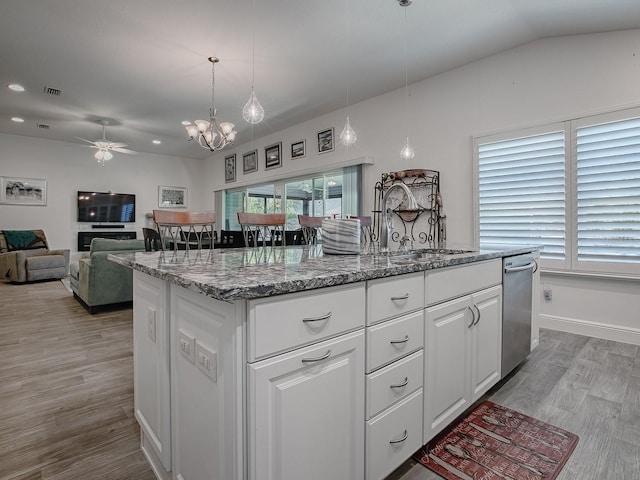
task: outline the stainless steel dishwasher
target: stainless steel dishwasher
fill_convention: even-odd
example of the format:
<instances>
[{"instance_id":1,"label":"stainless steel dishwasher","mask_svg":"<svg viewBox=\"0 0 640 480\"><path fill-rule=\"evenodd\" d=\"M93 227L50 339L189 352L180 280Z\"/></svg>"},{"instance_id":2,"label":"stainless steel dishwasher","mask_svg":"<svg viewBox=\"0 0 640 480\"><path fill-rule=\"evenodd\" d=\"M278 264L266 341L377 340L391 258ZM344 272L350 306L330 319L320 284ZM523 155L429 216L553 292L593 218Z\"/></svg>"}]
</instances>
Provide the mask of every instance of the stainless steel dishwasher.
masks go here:
<instances>
[{"instance_id":1,"label":"stainless steel dishwasher","mask_svg":"<svg viewBox=\"0 0 640 480\"><path fill-rule=\"evenodd\" d=\"M505 377L527 357L531 350L532 290L533 273L538 266L530 253L503 258L503 313L501 377Z\"/></svg>"}]
</instances>

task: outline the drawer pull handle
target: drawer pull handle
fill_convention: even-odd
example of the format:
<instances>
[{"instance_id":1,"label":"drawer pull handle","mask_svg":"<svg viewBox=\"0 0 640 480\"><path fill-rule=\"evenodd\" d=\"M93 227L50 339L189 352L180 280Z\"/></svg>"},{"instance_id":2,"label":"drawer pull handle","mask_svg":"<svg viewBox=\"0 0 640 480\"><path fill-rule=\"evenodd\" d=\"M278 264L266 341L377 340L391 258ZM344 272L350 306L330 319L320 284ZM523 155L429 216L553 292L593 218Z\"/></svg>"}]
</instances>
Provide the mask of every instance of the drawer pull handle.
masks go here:
<instances>
[{"instance_id":1,"label":"drawer pull handle","mask_svg":"<svg viewBox=\"0 0 640 480\"><path fill-rule=\"evenodd\" d=\"M325 320L331 317L333 312L329 311L328 313L315 317L309 317L303 318L302 322L313 322Z\"/></svg>"},{"instance_id":2,"label":"drawer pull handle","mask_svg":"<svg viewBox=\"0 0 640 480\"><path fill-rule=\"evenodd\" d=\"M404 442L408 437L408 432L409 431L405 430L402 438L396 440L392 440L388 442L391 444L395 444Z\"/></svg>"},{"instance_id":3,"label":"drawer pull handle","mask_svg":"<svg viewBox=\"0 0 640 480\"><path fill-rule=\"evenodd\" d=\"M406 337L402 340L393 340L389 342L392 344L400 344L407 343L409 340L409 336L407 335L404 336Z\"/></svg>"},{"instance_id":4,"label":"drawer pull handle","mask_svg":"<svg viewBox=\"0 0 640 480\"><path fill-rule=\"evenodd\" d=\"M331 350L328 350L325 354L319 357L313 358L305 358L300 360L304 363L309 363L316 362L329 358L331 355Z\"/></svg>"},{"instance_id":5,"label":"drawer pull handle","mask_svg":"<svg viewBox=\"0 0 640 480\"><path fill-rule=\"evenodd\" d=\"M404 294L406 295L400 296L390 297L390 300L395 301L406 300L410 297L409 293Z\"/></svg>"},{"instance_id":6,"label":"drawer pull handle","mask_svg":"<svg viewBox=\"0 0 640 480\"><path fill-rule=\"evenodd\" d=\"M400 384L390 385L390 389L391 387L392 389L406 387L404 386L408 385L409 381L408 377L405 377L404 382Z\"/></svg>"},{"instance_id":7,"label":"drawer pull handle","mask_svg":"<svg viewBox=\"0 0 640 480\"><path fill-rule=\"evenodd\" d=\"M471 307L469 306L467 307L471 313L472 317L470 324L468 325L468 329L469 328L473 327L476 321L475 313Z\"/></svg>"},{"instance_id":8,"label":"drawer pull handle","mask_svg":"<svg viewBox=\"0 0 640 480\"><path fill-rule=\"evenodd\" d=\"M479 308L476 304L474 304L474 308L475 308L478 314L477 319L474 324L475 325L477 325L479 322L481 318L481 312Z\"/></svg>"}]
</instances>

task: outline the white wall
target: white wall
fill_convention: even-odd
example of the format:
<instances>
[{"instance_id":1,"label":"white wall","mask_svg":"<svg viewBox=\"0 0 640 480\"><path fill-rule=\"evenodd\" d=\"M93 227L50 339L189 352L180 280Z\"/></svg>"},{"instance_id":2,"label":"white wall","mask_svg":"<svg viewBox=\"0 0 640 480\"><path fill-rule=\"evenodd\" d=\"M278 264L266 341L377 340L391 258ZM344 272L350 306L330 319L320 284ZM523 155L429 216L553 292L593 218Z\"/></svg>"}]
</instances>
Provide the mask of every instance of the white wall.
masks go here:
<instances>
[{"instance_id":1,"label":"white wall","mask_svg":"<svg viewBox=\"0 0 640 480\"><path fill-rule=\"evenodd\" d=\"M283 177L290 176L297 170L313 168L324 171L333 163L350 158L369 156L375 158L375 165L365 168L365 213L373 208L373 188L381 173L406 168L428 168L440 171L443 197L447 219L448 240L452 243L467 243L473 241L474 218L472 137L531 126L628 107L640 105L640 30L554 38L534 42L484 59L446 73L409 86L409 110L405 113L404 88L350 107L351 122L358 135L358 144L347 151L339 145L334 153L315 154L315 137L318 130L334 126L337 138L347 114L342 110L238 147L238 183L257 182L264 177L264 146L282 140L284 153L283 167L266 173ZM566 318L575 320L569 325L610 339L623 337L640 345L640 321L637 314L638 309L637 282L632 283L631 292L616 294L618 284L611 280L564 277L554 292L554 300L541 305L544 325L568 330ZM205 162L205 190L213 191L225 188L222 156L234 152L230 149ZM242 177L241 154L258 147L260 157L259 172ZM398 159L406 135L405 118L410 120L409 137L418 155L408 166ZM307 140L307 158L291 161L289 154L290 143L303 138ZM572 308L596 296L599 300L599 308Z\"/></svg>"},{"instance_id":2,"label":"white wall","mask_svg":"<svg viewBox=\"0 0 640 480\"><path fill-rule=\"evenodd\" d=\"M124 231L137 231L138 238L142 238L141 228L146 225L145 214L158 207L158 185L187 186L189 195L189 208L202 209L201 182L202 161L190 159L140 153L136 155L116 155L102 167L93 158L93 151L81 145L33 138L24 136L0 134L0 176L47 179L47 206L0 205L0 229L29 229L42 228L45 232L51 248L67 248L77 252L77 231L91 231L91 224L81 224L76 221L76 198L78 190L110 191L136 194L136 223L125 226Z\"/></svg>"}]
</instances>

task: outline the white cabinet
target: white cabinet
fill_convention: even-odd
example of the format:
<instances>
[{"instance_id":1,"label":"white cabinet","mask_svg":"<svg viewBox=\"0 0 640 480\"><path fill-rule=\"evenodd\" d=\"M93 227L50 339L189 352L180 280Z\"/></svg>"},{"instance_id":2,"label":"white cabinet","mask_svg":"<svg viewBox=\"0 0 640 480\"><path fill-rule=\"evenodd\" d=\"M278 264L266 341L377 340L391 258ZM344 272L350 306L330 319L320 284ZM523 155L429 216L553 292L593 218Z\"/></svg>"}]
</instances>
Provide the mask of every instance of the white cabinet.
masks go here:
<instances>
[{"instance_id":1,"label":"white cabinet","mask_svg":"<svg viewBox=\"0 0 640 480\"><path fill-rule=\"evenodd\" d=\"M134 270L134 295L135 299L133 312L134 412L141 429L141 446L160 477L167 478L171 469L171 431L170 398L169 321L166 308L167 296L165 282Z\"/></svg>"},{"instance_id":2,"label":"white cabinet","mask_svg":"<svg viewBox=\"0 0 640 480\"><path fill-rule=\"evenodd\" d=\"M249 478L253 480L292 480L361 479L364 475L364 330L360 330L251 364L248 368L248 382Z\"/></svg>"},{"instance_id":3,"label":"white cabinet","mask_svg":"<svg viewBox=\"0 0 640 480\"><path fill-rule=\"evenodd\" d=\"M498 284L485 289L464 295L448 301L430 306L425 311L426 330L425 335L425 362L424 444L430 440L499 381L501 364L502 300L502 286ZM467 285L471 289L500 279L500 263L488 263L482 268L488 274L482 278L463 279L467 269L458 269L448 272L441 279L446 278L458 285ZM435 284L433 277L430 282L427 274L427 298L429 298L429 285ZM445 293L436 298L450 298L451 294ZM450 287L442 286L440 292Z\"/></svg>"}]
</instances>

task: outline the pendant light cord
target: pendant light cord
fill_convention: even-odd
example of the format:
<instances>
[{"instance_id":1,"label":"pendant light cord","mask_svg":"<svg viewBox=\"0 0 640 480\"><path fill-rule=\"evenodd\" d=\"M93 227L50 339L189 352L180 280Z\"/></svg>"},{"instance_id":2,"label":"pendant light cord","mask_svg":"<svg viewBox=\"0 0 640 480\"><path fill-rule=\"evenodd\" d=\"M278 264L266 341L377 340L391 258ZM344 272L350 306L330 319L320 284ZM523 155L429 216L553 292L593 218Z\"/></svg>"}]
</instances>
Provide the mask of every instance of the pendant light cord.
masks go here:
<instances>
[{"instance_id":1,"label":"pendant light cord","mask_svg":"<svg viewBox=\"0 0 640 480\"><path fill-rule=\"evenodd\" d=\"M408 137L409 128L408 109L408 58L407 35L407 9L405 6L404 11L404 37L405 71L405 113L406 129L407 139Z\"/></svg>"},{"instance_id":2,"label":"pendant light cord","mask_svg":"<svg viewBox=\"0 0 640 480\"><path fill-rule=\"evenodd\" d=\"M347 117L349 114L349 70L348 66L349 62L350 44L349 18L349 0L346 0L346 54L347 66L346 70L347 86L346 92L347 108Z\"/></svg>"}]
</instances>

